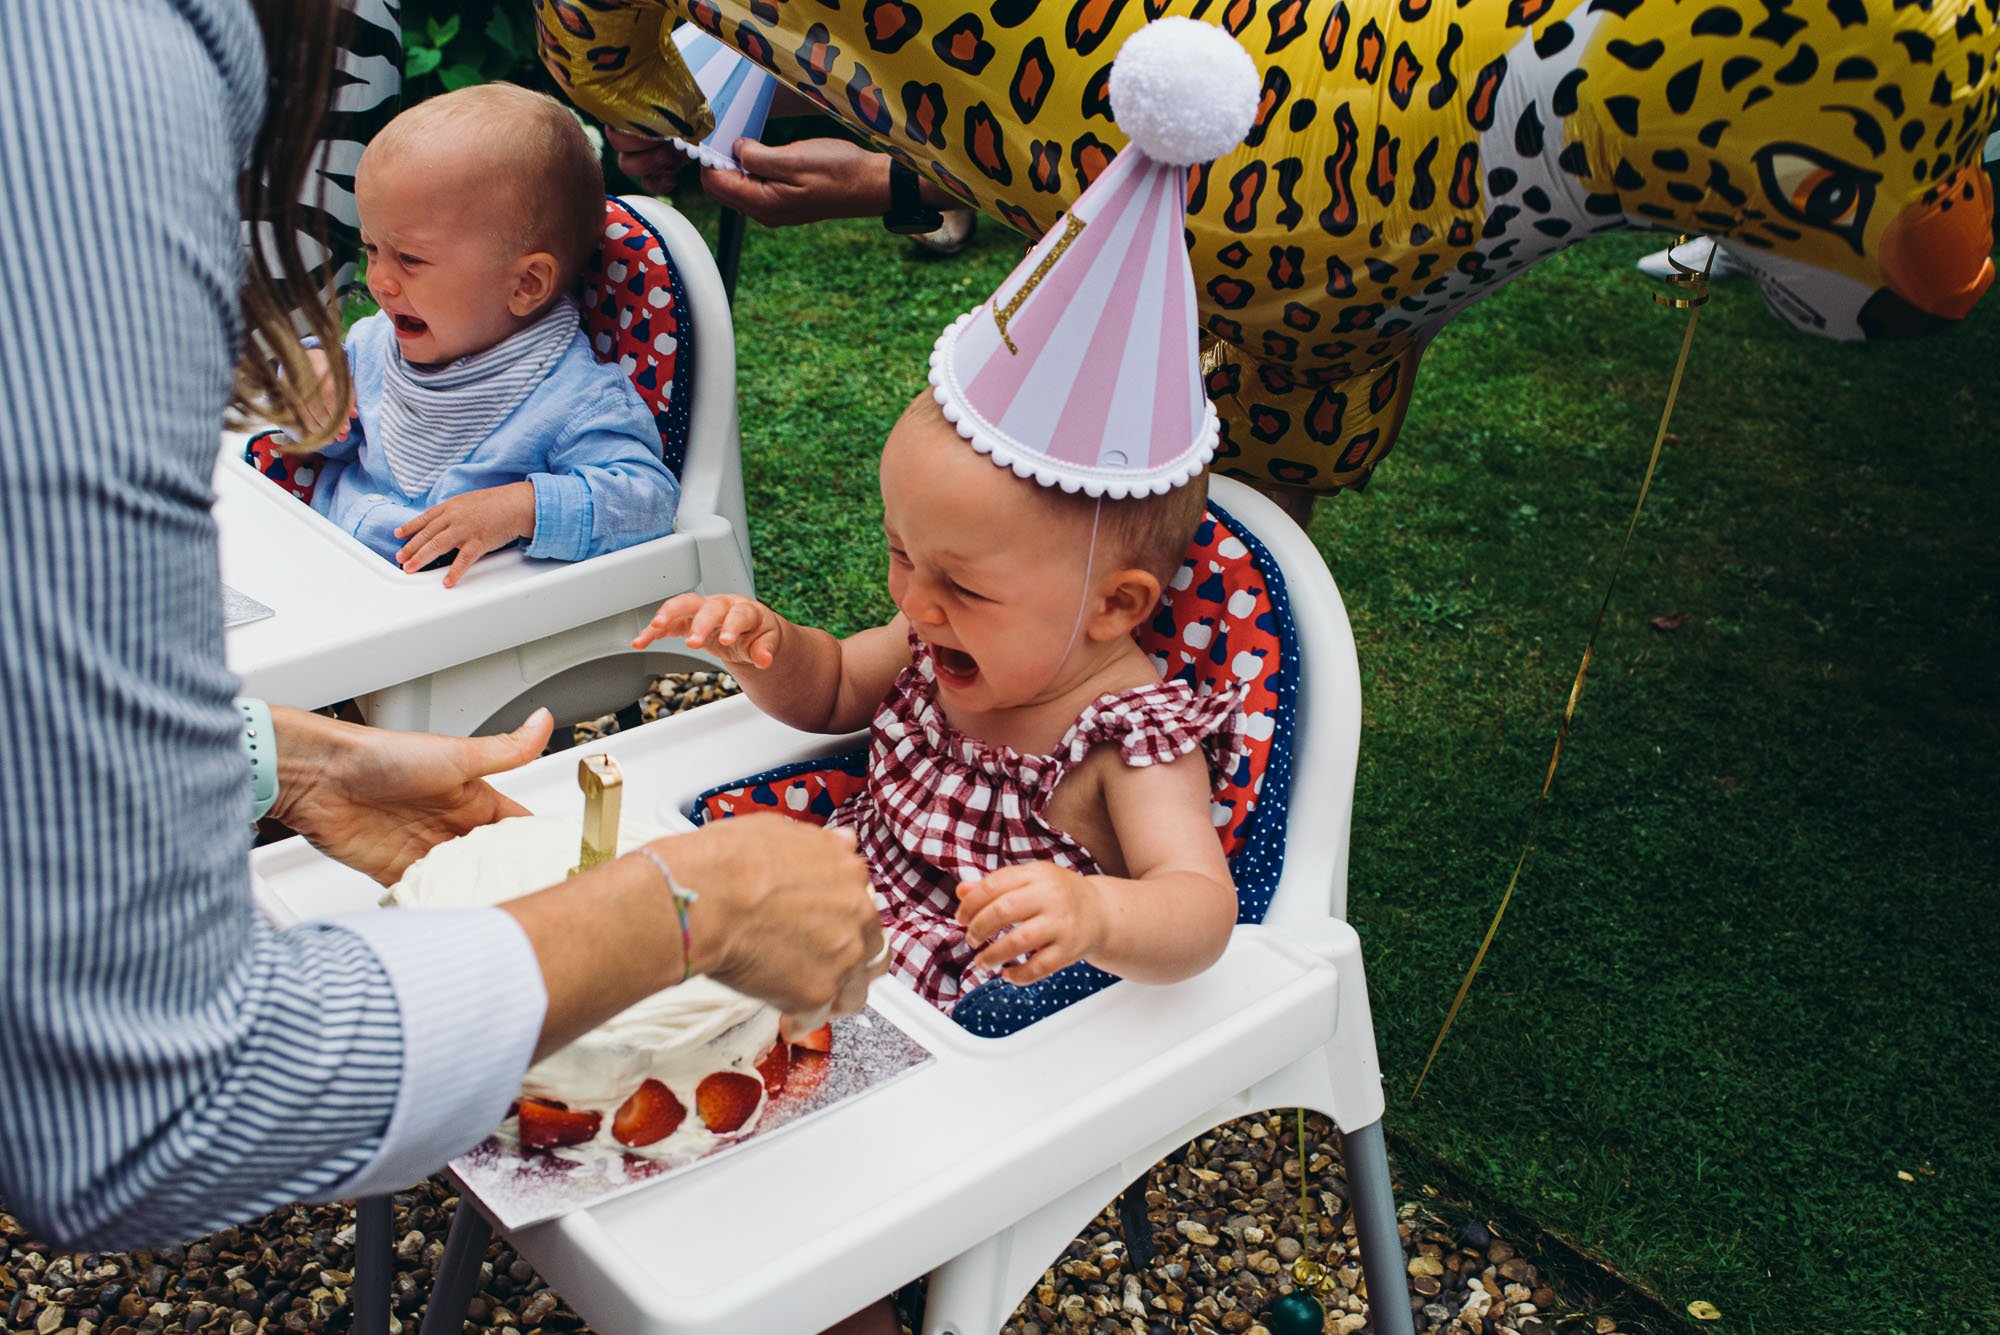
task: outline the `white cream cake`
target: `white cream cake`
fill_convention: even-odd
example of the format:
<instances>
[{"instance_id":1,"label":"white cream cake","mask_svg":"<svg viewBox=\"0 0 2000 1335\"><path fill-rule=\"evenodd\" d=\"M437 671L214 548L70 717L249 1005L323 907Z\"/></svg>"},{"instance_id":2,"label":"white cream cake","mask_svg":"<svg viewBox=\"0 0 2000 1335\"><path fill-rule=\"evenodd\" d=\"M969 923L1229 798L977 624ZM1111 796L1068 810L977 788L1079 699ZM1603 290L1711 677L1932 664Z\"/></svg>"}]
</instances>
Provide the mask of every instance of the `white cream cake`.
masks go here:
<instances>
[{"instance_id":1,"label":"white cream cake","mask_svg":"<svg viewBox=\"0 0 2000 1335\"><path fill-rule=\"evenodd\" d=\"M536 1148L596 1146L611 1152L682 1162L699 1157L723 1139L737 1138L754 1128L767 1099L762 1060L781 1087L788 1053L778 1047L778 1012L708 978L696 978L648 997L529 1068L522 1081L520 1112L501 1127L501 1138ZM563 881L580 856L581 822L579 817L523 816L500 821L439 845L408 869L383 902L405 907L455 908L493 905ZM620 832L621 854L669 833L628 824Z\"/></svg>"}]
</instances>

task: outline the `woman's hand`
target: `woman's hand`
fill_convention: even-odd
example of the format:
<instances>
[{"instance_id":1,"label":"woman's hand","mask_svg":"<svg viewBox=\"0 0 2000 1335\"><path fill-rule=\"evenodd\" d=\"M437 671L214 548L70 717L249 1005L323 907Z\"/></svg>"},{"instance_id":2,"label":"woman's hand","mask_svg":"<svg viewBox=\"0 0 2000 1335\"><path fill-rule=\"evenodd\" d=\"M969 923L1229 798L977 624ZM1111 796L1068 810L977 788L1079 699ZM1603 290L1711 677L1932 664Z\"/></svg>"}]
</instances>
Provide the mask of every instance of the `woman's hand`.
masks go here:
<instances>
[{"instance_id":1,"label":"woman's hand","mask_svg":"<svg viewBox=\"0 0 2000 1335\"><path fill-rule=\"evenodd\" d=\"M438 843L499 819L529 813L485 782L486 776L512 769L541 754L554 725L547 710L538 710L513 732L470 739L422 733L403 733L349 724L301 710L273 706L280 788L271 815L328 855L386 885L395 884L406 867Z\"/></svg>"},{"instance_id":2,"label":"woman's hand","mask_svg":"<svg viewBox=\"0 0 2000 1335\"><path fill-rule=\"evenodd\" d=\"M656 842L652 847L674 868L677 881L701 894L689 915L693 972L709 975L740 992L766 1000L785 1013L787 1033L807 1033L833 1015L857 1012L865 1003L869 981L886 971L882 934L866 867L848 831L832 831L774 814L752 814L710 823L692 834Z\"/></svg>"},{"instance_id":3,"label":"woman's hand","mask_svg":"<svg viewBox=\"0 0 2000 1335\"><path fill-rule=\"evenodd\" d=\"M733 209L766 226L781 227L836 218L878 216L890 206L888 158L847 140L821 137L773 147L751 139L738 139L732 147L743 172L703 171L703 189L723 207Z\"/></svg>"},{"instance_id":4,"label":"woman's hand","mask_svg":"<svg viewBox=\"0 0 2000 1335\"><path fill-rule=\"evenodd\" d=\"M618 168L652 195L668 195L674 190L683 172L694 168L692 161L666 138L650 136L606 127L604 133L607 144L615 151Z\"/></svg>"},{"instance_id":5,"label":"woman's hand","mask_svg":"<svg viewBox=\"0 0 2000 1335\"><path fill-rule=\"evenodd\" d=\"M722 821L648 845L681 886L699 895L686 914L692 958L682 960L680 922L669 887L648 858L630 854L500 906L520 922L538 958L548 999L537 1060L644 997L677 984L686 972L706 975L781 1009L785 1034L800 1035L865 1005L868 983L887 968L876 960L882 941L865 868L849 837L774 815L750 815Z\"/></svg>"},{"instance_id":6,"label":"woman's hand","mask_svg":"<svg viewBox=\"0 0 2000 1335\"><path fill-rule=\"evenodd\" d=\"M1106 909L1097 879L1042 861L1002 868L979 880L960 883L957 919L965 928L969 945L982 948L972 963L980 969L1000 968L1002 977L1018 986L1035 982L1085 958L1102 945L1108 930Z\"/></svg>"}]
</instances>

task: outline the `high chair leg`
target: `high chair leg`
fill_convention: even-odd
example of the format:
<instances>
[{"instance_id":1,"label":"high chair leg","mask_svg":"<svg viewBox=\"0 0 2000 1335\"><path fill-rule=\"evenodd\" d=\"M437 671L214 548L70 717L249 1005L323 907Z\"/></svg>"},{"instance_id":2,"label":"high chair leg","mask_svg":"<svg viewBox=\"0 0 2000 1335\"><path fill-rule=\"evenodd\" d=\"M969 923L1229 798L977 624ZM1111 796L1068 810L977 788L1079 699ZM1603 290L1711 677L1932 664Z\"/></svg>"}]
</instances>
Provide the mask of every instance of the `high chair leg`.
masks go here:
<instances>
[{"instance_id":1,"label":"high chair leg","mask_svg":"<svg viewBox=\"0 0 2000 1335\"><path fill-rule=\"evenodd\" d=\"M482 1261L492 1234L491 1224L472 1203L468 1194L462 1193L447 1235L444 1253L437 1270L420 1329L420 1335L456 1335L462 1328L470 1302L476 1291Z\"/></svg>"},{"instance_id":2,"label":"high chair leg","mask_svg":"<svg viewBox=\"0 0 2000 1335\"><path fill-rule=\"evenodd\" d=\"M1339 1132L1341 1149L1349 1191L1349 1206L1360 1245L1362 1268L1367 1281L1370 1323L1375 1335L1414 1335L1414 1321L1408 1301L1403 1257L1382 1123L1378 1120L1352 1131Z\"/></svg>"},{"instance_id":3,"label":"high chair leg","mask_svg":"<svg viewBox=\"0 0 2000 1335\"><path fill-rule=\"evenodd\" d=\"M391 1287L393 1275L392 1197L386 1195L362 1198L356 1204L356 1223L354 1281L351 1290L353 1331L358 1335L388 1335L391 1312Z\"/></svg>"}]
</instances>

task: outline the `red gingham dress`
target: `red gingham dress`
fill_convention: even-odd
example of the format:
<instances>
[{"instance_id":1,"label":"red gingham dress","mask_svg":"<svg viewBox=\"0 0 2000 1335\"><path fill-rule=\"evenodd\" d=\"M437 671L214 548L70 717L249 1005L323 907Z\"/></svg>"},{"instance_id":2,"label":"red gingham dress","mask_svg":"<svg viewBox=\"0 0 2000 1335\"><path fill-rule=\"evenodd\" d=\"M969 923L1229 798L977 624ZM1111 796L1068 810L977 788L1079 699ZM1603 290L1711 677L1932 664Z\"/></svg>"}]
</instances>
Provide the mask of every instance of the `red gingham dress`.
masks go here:
<instances>
[{"instance_id":1,"label":"red gingham dress","mask_svg":"<svg viewBox=\"0 0 2000 1335\"><path fill-rule=\"evenodd\" d=\"M950 727L936 698L935 665L927 644L911 635L912 662L901 673L872 721L865 786L832 814L827 826L853 828L870 867L875 897L890 951L890 971L943 1011L998 972L975 968L963 929L955 920L958 884L1015 864L1045 860L1089 876L1101 870L1084 846L1046 820L1045 809L1063 776L1097 745L1116 745L1125 764L1139 766L1172 761L1200 747L1206 752L1213 784L1224 780L1246 749L1241 691L1197 696L1185 682L1151 684L1100 697L1082 712L1050 755L1028 755L982 742Z\"/></svg>"}]
</instances>

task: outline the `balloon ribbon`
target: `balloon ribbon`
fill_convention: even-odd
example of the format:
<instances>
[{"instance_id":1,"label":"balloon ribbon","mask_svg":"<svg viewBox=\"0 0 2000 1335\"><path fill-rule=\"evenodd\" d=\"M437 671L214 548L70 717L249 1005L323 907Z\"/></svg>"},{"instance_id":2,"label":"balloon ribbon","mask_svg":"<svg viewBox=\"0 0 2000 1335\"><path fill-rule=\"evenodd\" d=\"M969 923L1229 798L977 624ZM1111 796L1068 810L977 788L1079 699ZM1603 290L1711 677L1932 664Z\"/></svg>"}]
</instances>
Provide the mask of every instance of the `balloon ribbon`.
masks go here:
<instances>
[{"instance_id":1,"label":"balloon ribbon","mask_svg":"<svg viewBox=\"0 0 2000 1335\"><path fill-rule=\"evenodd\" d=\"M1543 783L1531 814L1529 831L1506 889L1433 1043L1410 1098L1414 1102L1486 956L1512 898L1529 855L1535 848L1539 826L1601 629L1656 470L1690 352L1699 310L1709 299L1707 278L1714 256L1714 245L1699 271L1678 261L1673 251L1689 239L1682 235L1666 255L1675 272L1667 281L1674 293L1652 293L1654 302L1690 311L1678 358L1635 506L1608 580L1569 693Z\"/></svg>"}]
</instances>

